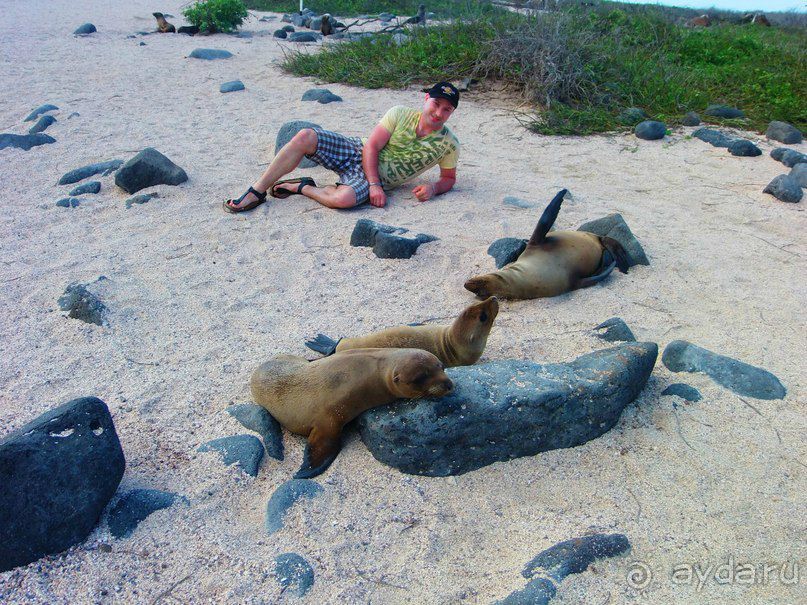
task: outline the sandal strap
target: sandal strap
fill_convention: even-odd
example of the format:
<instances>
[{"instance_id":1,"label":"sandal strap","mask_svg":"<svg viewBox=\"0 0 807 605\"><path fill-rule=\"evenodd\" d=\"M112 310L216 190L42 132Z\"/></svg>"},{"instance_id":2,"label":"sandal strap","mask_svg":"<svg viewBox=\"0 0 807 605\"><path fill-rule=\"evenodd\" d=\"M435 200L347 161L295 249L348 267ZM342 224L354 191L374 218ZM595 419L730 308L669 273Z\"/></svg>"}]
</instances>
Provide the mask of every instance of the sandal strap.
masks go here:
<instances>
[{"instance_id":1,"label":"sandal strap","mask_svg":"<svg viewBox=\"0 0 807 605\"><path fill-rule=\"evenodd\" d=\"M247 193L253 193L260 200L265 200L267 195L267 192L265 191L261 193L256 190L251 186L248 189Z\"/></svg>"}]
</instances>

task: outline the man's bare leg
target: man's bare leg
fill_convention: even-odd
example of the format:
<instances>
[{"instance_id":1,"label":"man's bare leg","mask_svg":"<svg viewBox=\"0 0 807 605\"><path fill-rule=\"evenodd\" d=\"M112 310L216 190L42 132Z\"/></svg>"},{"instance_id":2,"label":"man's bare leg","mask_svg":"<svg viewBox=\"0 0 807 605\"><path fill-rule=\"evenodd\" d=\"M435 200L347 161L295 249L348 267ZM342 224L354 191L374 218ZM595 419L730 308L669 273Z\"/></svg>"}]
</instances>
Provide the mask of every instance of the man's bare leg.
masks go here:
<instances>
[{"instance_id":1,"label":"man's bare leg","mask_svg":"<svg viewBox=\"0 0 807 605\"><path fill-rule=\"evenodd\" d=\"M276 155L270 164L261 176L252 186L256 191L263 193L284 175L293 171L300 163L306 154L312 154L316 152L318 141L316 131L307 128L299 131ZM239 208L258 199L250 192L238 205L228 204L234 208Z\"/></svg>"},{"instance_id":2,"label":"man's bare leg","mask_svg":"<svg viewBox=\"0 0 807 605\"><path fill-rule=\"evenodd\" d=\"M352 187L345 185L331 185L323 187L316 187L311 185L307 185L302 188L301 193L305 196L318 202L324 206L331 208L340 209L350 208L356 205L356 197L355 192ZM275 191L283 189L293 192L296 192L299 185L296 183L282 183L276 187Z\"/></svg>"}]
</instances>

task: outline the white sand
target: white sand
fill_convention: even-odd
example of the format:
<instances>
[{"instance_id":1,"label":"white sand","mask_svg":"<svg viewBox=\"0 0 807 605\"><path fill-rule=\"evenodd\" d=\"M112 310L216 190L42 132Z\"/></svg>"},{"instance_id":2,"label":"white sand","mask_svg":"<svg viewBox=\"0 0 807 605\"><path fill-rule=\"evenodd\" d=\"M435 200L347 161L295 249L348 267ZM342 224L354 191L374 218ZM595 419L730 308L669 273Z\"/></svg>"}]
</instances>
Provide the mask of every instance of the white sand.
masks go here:
<instances>
[{"instance_id":1,"label":"white sand","mask_svg":"<svg viewBox=\"0 0 807 605\"><path fill-rule=\"evenodd\" d=\"M95 394L110 406L128 466L119 493L137 486L178 491L192 503L153 514L127 541L111 539L104 519L86 541L67 552L0 575L0 600L11 603L151 603L162 594L163 603L490 603L525 585L519 571L535 554L557 542L591 532L623 532L633 543L633 554L597 563L592 570L565 580L555 603L796 604L800 589L774 580L765 585L674 586L668 577L677 563L798 562L805 576L805 259L807 251L805 204L784 204L761 192L767 182L787 169L767 155L774 144L749 132L765 155L739 159L677 131L662 142L645 142L628 135L552 139L528 133L509 113L478 98L464 99L451 123L463 144L456 190L423 205L405 188L395 191L387 208L336 212L296 196L235 217L221 211L221 200L239 195L272 158L276 131L288 119L308 119L349 135L366 135L392 104L420 105L421 93L327 86L346 101L323 106L298 100L315 82L282 74L275 63L292 44L270 38L151 36L128 39L127 34L154 28L154 9L180 16L179 2L30 0L5 4L0 22L0 130L25 134L24 116L43 102L58 104L51 146L0 151L2 256L0 266L0 426L2 435L71 398ZM285 434L286 461L266 459L256 480L195 449L208 439L247 432L223 410L230 404L249 401L248 377L258 363L278 353L306 354L302 339L317 332L348 336L424 318L450 318L472 300L463 280L494 265L485 248L498 236L528 237L545 203L563 186L571 190L557 223L561 229L619 211L643 244L653 264L613 276L605 285L547 300L504 303L482 361L514 357L558 363L605 346L589 329L609 317L623 317L642 341L684 339L775 372L789 391L784 401L745 401L701 375L671 374L659 362L646 389L611 432L583 446L501 463L455 478L409 477L376 461L352 431L332 468L319 479L325 496L294 509L284 530L270 537L263 530L265 504L275 488L290 478L301 462L303 440ZM130 157L145 146L154 146L187 171L191 180L178 187L156 186L161 198L127 210L111 176L101 178L102 190L71 211L53 206L72 186L54 186L63 173L91 162ZM364 217L440 236L410 260L383 260L348 243L353 224ZM100 327L65 318L55 302L70 282L91 282L106 275L110 325ZM315 567L316 584L301 601L281 592L271 574L275 555L297 551ZM628 588L624 577L634 559L648 563L656 576L643 595ZM686 382L700 389L705 399L691 405L659 393L671 382ZM184 58L196 47L228 48L236 57L212 63ZM532 200L541 207L524 211L502 205L505 194ZM247 91L221 95L221 82L242 79ZM270 33L279 25L249 20L243 30ZM71 32L88 20L99 32L81 39ZM325 183L336 177L319 169L307 172Z\"/></svg>"}]
</instances>

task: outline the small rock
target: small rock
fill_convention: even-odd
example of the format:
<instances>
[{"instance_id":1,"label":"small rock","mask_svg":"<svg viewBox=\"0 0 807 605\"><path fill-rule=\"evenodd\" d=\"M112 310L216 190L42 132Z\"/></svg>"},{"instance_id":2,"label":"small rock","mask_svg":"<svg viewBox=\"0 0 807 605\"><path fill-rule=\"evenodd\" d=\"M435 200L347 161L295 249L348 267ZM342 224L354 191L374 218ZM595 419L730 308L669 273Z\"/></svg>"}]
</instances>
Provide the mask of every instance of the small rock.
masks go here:
<instances>
[{"instance_id":1,"label":"small rock","mask_svg":"<svg viewBox=\"0 0 807 605\"><path fill-rule=\"evenodd\" d=\"M676 383L670 385L662 391L661 396L670 395L677 396L687 401L696 402L701 400L702 396L697 389L689 385L682 383Z\"/></svg>"},{"instance_id":2,"label":"small rock","mask_svg":"<svg viewBox=\"0 0 807 605\"><path fill-rule=\"evenodd\" d=\"M292 15L288 14L283 14L281 18L281 20L282 22L291 23L292 19Z\"/></svg>"},{"instance_id":3,"label":"small rock","mask_svg":"<svg viewBox=\"0 0 807 605\"><path fill-rule=\"evenodd\" d=\"M322 104L327 104L333 102L340 102L343 100L340 96L333 94L329 89L310 89L304 93L301 100L304 101L316 101Z\"/></svg>"},{"instance_id":4,"label":"small rock","mask_svg":"<svg viewBox=\"0 0 807 605\"><path fill-rule=\"evenodd\" d=\"M294 32L289 35L288 40L292 42L316 42L320 39L321 35L313 32Z\"/></svg>"},{"instance_id":5,"label":"small rock","mask_svg":"<svg viewBox=\"0 0 807 605\"><path fill-rule=\"evenodd\" d=\"M139 46L146 46L146 43L142 41L140 43L139 41Z\"/></svg>"},{"instance_id":6,"label":"small rock","mask_svg":"<svg viewBox=\"0 0 807 605\"><path fill-rule=\"evenodd\" d=\"M762 151L750 141L745 139L736 139L728 146L728 150L733 156L748 157L754 157L762 155Z\"/></svg>"},{"instance_id":7,"label":"small rock","mask_svg":"<svg viewBox=\"0 0 807 605\"><path fill-rule=\"evenodd\" d=\"M97 397L75 399L40 416L0 440L0 573L30 563L46 555L58 553L84 540L95 527L100 516L115 492L124 473L125 459L108 407Z\"/></svg>"},{"instance_id":8,"label":"small rock","mask_svg":"<svg viewBox=\"0 0 807 605\"><path fill-rule=\"evenodd\" d=\"M288 38L287 37L287 32L283 29L279 29L274 31L273 36L277 38L284 39Z\"/></svg>"},{"instance_id":9,"label":"small rock","mask_svg":"<svg viewBox=\"0 0 807 605\"><path fill-rule=\"evenodd\" d=\"M52 116L48 115L44 115L36 122L37 123L28 130L29 134L35 134L41 132L45 130L51 125L56 122L56 118Z\"/></svg>"},{"instance_id":10,"label":"small rock","mask_svg":"<svg viewBox=\"0 0 807 605\"><path fill-rule=\"evenodd\" d=\"M251 435L236 435L238 436L226 437L212 440L201 445L197 451L202 452L214 451L222 454L222 459L226 467L236 463L246 474L256 477L264 452L264 448L260 440Z\"/></svg>"},{"instance_id":11,"label":"small rock","mask_svg":"<svg viewBox=\"0 0 807 605\"><path fill-rule=\"evenodd\" d=\"M111 160L103 162L88 165L72 170L61 177L58 183L60 185L71 184L79 181L99 173L105 176L118 169L123 165L123 160Z\"/></svg>"},{"instance_id":12,"label":"small rock","mask_svg":"<svg viewBox=\"0 0 807 605\"><path fill-rule=\"evenodd\" d=\"M724 105L714 104L708 106L704 113L709 116L715 117L732 119L735 118L745 118L744 111Z\"/></svg>"},{"instance_id":13,"label":"small rock","mask_svg":"<svg viewBox=\"0 0 807 605\"><path fill-rule=\"evenodd\" d=\"M291 592L298 597L303 597L314 583L314 573L312 568L308 562L302 557L295 553L284 553L275 558L275 577L284 590L291 588Z\"/></svg>"},{"instance_id":14,"label":"small rock","mask_svg":"<svg viewBox=\"0 0 807 605\"><path fill-rule=\"evenodd\" d=\"M79 27L74 31L74 35L87 35L93 33L97 31L96 27L91 23L85 23Z\"/></svg>"},{"instance_id":15,"label":"small rock","mask_svg":"<svg viewBox=\"0 0 807 605\"><path fill-rule=\"evenodd\" d=\"M96 294L87 288L95 286L107 279L102 276L95 282L88 284L72 283L67 286L64 293L58 300L58 304L61 310L68 312L68 317L101 326L104 324L107 308Z\"/></svg>"},{"instance_id":16,"label":"small rock","mask_svg":"<svg viewBox=\"0 0 807 605\"><path fill-rule=\"evenodd\" d=\"M110 532L115 538L128 538L140 523L154 512L170 507L179 498L176 493L150 489L136 489L126 493L120 497L109 513L108 524Z\"/></svg>"},{"instance_id":17,"label":"small rock","mask_svg":"<svg viewBox=\"0 0 807 605\"><path fill-rule=\"evenodd\" d=\"M693 137L700 139L716 147L723 147L727 148L732 143L734 139L714 129L700 128L692 133Z\"/></svg>"},{"instance_id":18,"label":"small rock","mask_svg":"<svg viewBox=\"0 0 807 605\"><path fill-rule=\"evenodd\" d=\"M674 372L702 372L711 377L714 381L738 394L763 399L783 399L787 391L776 376L765 370L707 350L682 340L676 340L666 346L661 360L667 368Z\"/></svg>"},{"instance_id":19,"label":"small rock","mask_svg":"<svg viewBox=\"0 0 807 605\"><path fill-rule=\"evenodd\" d=\"M189 180L185 171L156 149L148 147L126 162L118 171L115 176L115 184L131 194L144 188L162 184L177 185Z\"/></svg>"},{"instance_id":20,"label":"small rock","mask_svg":"<svg viewBox=\"0 0 807 605\"><path fill-rule=\"evenodd\" d=\"M799 186L803 188L807 188L807 163L800 163L793 166L789 175L793 179L794 179Z\"/></svg>"},{"instance_id":21,"label":"small rock","mask_svg":"<svg viewBox=\"0 0 807 605\"><path fill-rule=\"evenodd\" d=\"M292 479L282 484L277 488L268 501L266 511L265 526L268 533L272 534L282 529L285 517L289 509L301 498L311 499L320 495L324 490L317 482L307 479Z\"/></svg>"},{"instance_id":22,"label":"small rock","mask_svg":"<svg viewBox=\"0 0 807 605\"><path fill-rule=\"evenodd\" d=\"M424 234L410 234L407 229L384 225L368 219L360 219L354 228L350 242L352 246L372 246L374 254L380 258L407 259L414 255L421 244L437 240L435 236Z\"/></svg>"},{"instance_id":23,"label":"small rock","mask_svg":"<svg viewBox=\"0 0 807 605\"><path fill-rule=\"evenodd\" d=\"M647 120L649 116L642 108L631 107L624 110L619 114L618 119L620 123L630 126L634 126L643 121Z\"/></svg>"},{"instance_id":24,"label":"small rock","mask_svg":"<svg viewBox=\"0 0 807 605\"><path fill-rule=\"evenodd\" d=\"M775 177L765 188L763 192L772 195L781 201L791 203L796 203L800 201L803 195L802 189L798 181L791 176L782 174Z\"/></svg>"},{"instance_id":25,"label":"small rock","mask_svg":"<svg viewBox=\"0 0 807 605\"><path fill-rule=\"evenodd\" d=\"M797 144L802 142L803 138L801 131L794 126L788 123L780 121L771 121L766 132L766 136L771 139L787 144Z\"/></svg>"},{"instance_id":26,"label":"small rock","mask_svg":"<svg viewBox=\"0 0 807 605\"><path fill-rule=\"evenodd\" d=\"M510 206L523 209L528 209L537 207L538 205L534 203L511 196L506 196L502 199L504 204Z\"/></svg>"},{"instance_id":27,"label":"small rock","mask_svg":"<svg viewBox=\"0 0 807 605\"><path fill-rule=\"evenodd\" d=\"M282 28L288 33L292 33L296 31L295 30L294 26L290 25L287 25Z\"/></svg>"},{"instance_id":28,"label":"small rock","mask_svg":"<svg viewBox=\"0 0 807 605\"><path fill-rule=\"evenodd\" d=\"M289 122L284 123L281 127L276 138L275 155L279 152L281 148L285 145L301 130L305 128L319 128L319 125L305 120L294 120ZM301 168L310 168L318 165L311 160L304 157L298 167Z\"/></svg>"},{"instance_id":29,"label":"small rock","mask_svg":"<svg viewBox=\"0 0 807 605\"><path fill-rule=\"evenodd\" d=\"M701 122L700 117L697 113L693 112L689 112L683 117L682 124L685 126L698 126Z\"/></svg>"},{"instance_id":30,"label":"small rock","mask_svg":"<svg viewBox=\"0 0 807 605\"><path fill-rule=\"evenodd\" d=\"M227 412L240 422L244 427L261 435L268 455L275 459L282 461L284 457L284 453L281 426L264 407L253 404L239 404L227 407Z\"/></svg>"},{"instance_id":31,"label":"small rock","mask_svg":"<svg viewBox=\"0 0 807 605\"><path fill-rule=\"evenodd\" d=\"M792 149L784 148L777 148L772 150L770 155L774 159L781 162L786 166L791 168L800 163L807 163L807 155Z\"/></svg>"},{"instance_id":32,"label":"small rock","mask_svg":"<svg viewBox=\"0 0 807 605\"><path fill-rule=\"evenodd\" d=\"M32 111L24 120L26 122L35 120L40 114L59 109L57 106L50 104L43 104Z\"/></svg>"},{"instance_id":33,"label":"small rock","mask_svg":"<svg viewBox=\"0 0 807 605\"><path fill-rule=\"evenodd\" d=\"M666 126L663 122L647 120L638 124L635 128L635 135L639 138L646 140L658 140L664 138L666 131Z\"/></svg>"},{"instance_id":34,"label":"small rock","mask_svg":"<svg viewBox=\"0 0 807 605\"><path fill-rule=\"evenodd\" d=\"M226 82L220 85L220 93L226 93L238 91L245 90L244 84L239 80L232 81Z\"/></svg>"},{"instance_id":35,"label":"small rock","mask_svg":"<svg viewBox=\"0 0 807 605\"><path fill-rule=\"evenodd\" d=\"M498 270L506 265L516 261L527 245L528 240L524 239L506 237L495 240L488 248L487 253L494 258Z\"/></svg>"},{"instance_id":36,"label":"small rock","mask_svg":"<svg viewBox=\"0 0 807 605\"><path fill-rule=\"evenodd\" d=\"M595 335L608 342L635 342L636 338L625 322L619 316L609 319L595 327L596 331L604 331Z\"/></svg>"},{"instance_id":37,"label":"small rock","mask_svg":"<svg viewBox=\"0 0 807 605\"><path fill-rule=\"evenodd\" d=\"M100 191L101 187L101 183L98 181L89 181L89 182L79 185L72 189L69 193L70 196L76 196L86 194L96 194Z\"/></svg>"},{"instance_id":38,"label":"small rock","mask_svg":"<svg viewBox=\"0 0 807 605\"><path fill-rule=\"evenodd\" d=\"M291 22L294 26L299 27L304 27L306 20L306 16L298 14L291 15Z\"/></svg>"},{"instance_id":39,"label":"small rock","mask_svg":"<svg viewBox=\"0 0 807 605\"><path fill-rule=\"evenodd\" d=\"M55 204L57 207L68 208L74 208L80 206L80 200L76 198L72 197L64 198L58 200Z\"/></svg>"},{"instance_id":40,"label":"small rock","mask_svg":"<svg viewBox=\"0 0 807 605\"><path fill-rule=\"evenodd\" d=\"M9 147L19 148L27 151L36 146L53 143L57 141L47 134L41 133L22 135L8 133L0 134L0 150Z\"/></svg>"},{"instance_id":41,"label":"small rock","mask_svg":"<svg viewBox=\"0 0 807 605\"><path fill-rule=\"evenodd\" d=\"M124 203L126 209L130 209L133 205L138 204L138 205L143 204L149 201L154 198L158 198L159 194L156 192L151 192L153 193L139 194L131 197L127 199Z\"/></svg>"},{"instance_id":42,"label":"small rock","mask_svg":"<svg viewBox=\"0 0 807 605\"><path fill-rule=\"evenodd\" d=\"M195 58L205 60L213 60L230 58L234 55L228 51L219 49L213 49L197 48L192 51L189 56L191 58Z\"/></svg>"},{"instance_id":43,"label":"small rock","mask_svg":"<svg viewBox=\"0 0 807 605\"><path fill-rule=\"evenodd\" d=\"M258 20L261 22L266 22L275 20L277 17L274 15L264 15Z\"/></svg>"},{"instance_id":44,"label":"small rock","mask_svg":"<svg viewBox=\"0 0 807 605\"><path fill-rule=\"evenodd\" d=\"M629 227L620 214L615 213L602 218L587 222L579 226L578 231L586 231L597 235L610 237L618 241L628 253L630 260L630 266L639 265L650 265L649 261L641 245L632 232Z\"/></svg>"}]
</instances>

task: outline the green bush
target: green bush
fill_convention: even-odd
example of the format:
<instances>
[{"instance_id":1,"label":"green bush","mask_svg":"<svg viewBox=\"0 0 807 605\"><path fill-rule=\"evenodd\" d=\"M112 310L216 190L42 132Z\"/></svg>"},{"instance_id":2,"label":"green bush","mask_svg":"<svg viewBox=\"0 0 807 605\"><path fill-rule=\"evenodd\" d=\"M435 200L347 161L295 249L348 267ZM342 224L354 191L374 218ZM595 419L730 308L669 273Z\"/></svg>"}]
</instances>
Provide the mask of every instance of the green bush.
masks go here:
<instances>
[{"instance_id":1,"label":"green bush","mask_svg":"<svg viewBox=\"0 0 807 605\"><path fill-rule=\"evenodd\" d=\"M231 32L241 25L248 14L247 10L242 0L202 0L183 10L184 16L194 25L199 27L200 31L212 33L217 32Z\"/></svg>"}]
</instances>

